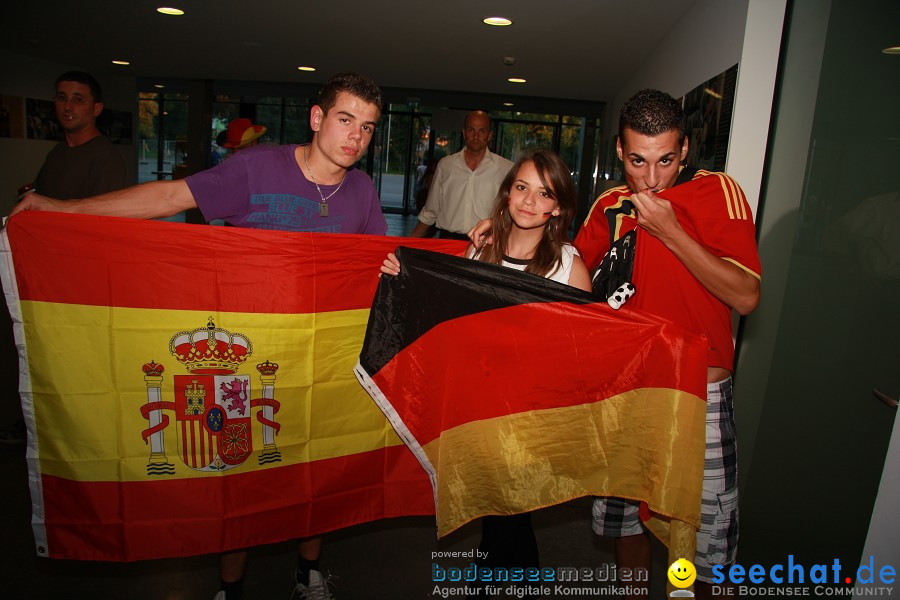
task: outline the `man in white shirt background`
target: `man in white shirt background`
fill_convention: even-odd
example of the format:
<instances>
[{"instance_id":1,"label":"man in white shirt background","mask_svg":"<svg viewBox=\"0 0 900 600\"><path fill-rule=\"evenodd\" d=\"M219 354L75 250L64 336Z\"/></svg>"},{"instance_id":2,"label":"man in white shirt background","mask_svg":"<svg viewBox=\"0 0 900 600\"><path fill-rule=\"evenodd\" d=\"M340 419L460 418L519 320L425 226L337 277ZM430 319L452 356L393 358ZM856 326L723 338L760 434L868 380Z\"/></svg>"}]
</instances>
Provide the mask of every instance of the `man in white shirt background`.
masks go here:
<instances>
[{"instance_id":1,"label":"man in white shirt background","mask_svg":"<svg viewBox=\"0 0 900 600\"><path fill-rule=\"evenodd\" d=\"M479 221L490 216L500 184L512 166L512 162L491 152L487 147L492 137L490 117L483 111L477 110L467 114L463 130L465 147L459 152L443 158L438 164L425 206L418 215L419 222L411 233L411 237L424 237L433 224L437 229L438 237L468 239L466 233Z\"/></svg>"}]
</instances>

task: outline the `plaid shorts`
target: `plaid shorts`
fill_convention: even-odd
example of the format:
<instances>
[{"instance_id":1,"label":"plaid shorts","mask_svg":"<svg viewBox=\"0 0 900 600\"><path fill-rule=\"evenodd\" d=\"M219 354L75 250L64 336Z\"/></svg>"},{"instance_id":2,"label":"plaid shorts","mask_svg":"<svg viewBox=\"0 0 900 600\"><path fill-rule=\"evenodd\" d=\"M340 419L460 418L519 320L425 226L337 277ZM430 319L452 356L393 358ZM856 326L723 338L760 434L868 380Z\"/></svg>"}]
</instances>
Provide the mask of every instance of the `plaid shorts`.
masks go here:
<instances>
[{"instance_id":1,"label":"plaid shorts","mask_svg":"<svg viewBox=\"0 0 900 600\"><path fill-rule=\"evenodd\" d=\"M734 562L737 549L738 533L738 502L735 427L733 408L732 379L728 378L720 382L707 384L706 443L701 515L701 523L696 542L697 550L694 562L698 580L712 583L712 566L717 565L728 565ZM593 529L599 536L622 537L638 534L647 531L639 518L639 503L616 498L596 498L593 505Z\"/></svg>"}]
</instances>

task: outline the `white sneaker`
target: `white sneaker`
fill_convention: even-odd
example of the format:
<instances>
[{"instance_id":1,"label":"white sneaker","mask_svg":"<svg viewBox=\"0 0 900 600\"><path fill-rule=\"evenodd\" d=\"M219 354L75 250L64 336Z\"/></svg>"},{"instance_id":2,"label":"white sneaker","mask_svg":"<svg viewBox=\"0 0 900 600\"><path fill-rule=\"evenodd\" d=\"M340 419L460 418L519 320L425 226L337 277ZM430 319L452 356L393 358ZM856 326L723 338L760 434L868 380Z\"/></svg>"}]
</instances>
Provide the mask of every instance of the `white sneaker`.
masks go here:
<instances>
[{"instance_id":1,"label":"white sneaker","mask_svg":"<svg viewBox=\"0 0 900 600\"><path fill-rule=\"evenodd\" d=\"M309 585L297 583L292 595L291 600L335 600L330 592L327 579L318 571L312 569L309 573Z\"/></svg>"}]
</instances>

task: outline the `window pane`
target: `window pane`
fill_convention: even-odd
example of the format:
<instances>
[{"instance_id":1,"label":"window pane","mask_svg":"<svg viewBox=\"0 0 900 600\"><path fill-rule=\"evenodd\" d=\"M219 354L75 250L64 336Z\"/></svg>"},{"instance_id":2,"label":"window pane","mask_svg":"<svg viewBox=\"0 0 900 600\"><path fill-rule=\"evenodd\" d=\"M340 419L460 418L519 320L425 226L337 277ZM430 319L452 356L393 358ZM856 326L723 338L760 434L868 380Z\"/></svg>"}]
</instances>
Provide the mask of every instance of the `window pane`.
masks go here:
<instances>
[{"instance_id":1,"label":"window pane","mask_svg":"<svg viewBox=\"0 0 900 600\"><path fill-rule=\"evenodd\" d=\"M169 95L166 95L163 114L163 171L172 171L172 178L175 179L186 172L188 131L188 102L183 100L169 100ZM178 97L184 97L180 95L171 95Z\"/></svg>"},{"instance_id":2,"label":"window pane","mask_svg":"<svg viewBox=\"0 0 900 600\"><path fill-rule=\"evenodd\" d=\"M302 144L310 142L309 127L309 107L305 100L301 103L295 103L287 104L285 108L285 114L283 138L283 143L290 144Z\"/></svg>"},{"instance_id":3,"label":"window pane","mask_svg":"<svg viewBox=\"0 0 900 600\"><path fill-rule=\"evenodd\" d=\"M268 104L258 104L256 108L256 116L255 125L261 125L267 128L266 132L259 139L259 143L270 144L278 144L281 140L281 125L282 107L280 103L276 105Z\"/></svg>"},{"instance_id":4,"label":"window pane","mask_svg":"<svg viewBox=\"0 0 900 600\"><path fill-rule=\"evenodd\" d=\"M552 149L554 126L537 123L514 123L506 122L499 125L497 147L497 153L514 162L524 152L532 148L541 148Z\"/></svg>"},{"instance_id":5,"label":"window pane","mask_svg":"<svg viewBox=\"0 0 900 600\"><path fill-rule=\"evenodd\" d=\"M530 113L514 112L512 117L514 120L529 121L535 121L547 123L554 123L558 122L558 116L551 114Z\"/></svg>"},{"instance_id":6,"label":"window pane","mask_svg":"<svg viewBox=\"0 0 900 600\"><path fill-rule=\"evenodd\" d=\"M382 150L381 178L379 191L382 207L404 208L404 181L409 167L407 160L410 144L410 135L409 128L411 116L407 114L399 114L387 113L382 117L380 126L384 132Z\"/></svg>"},{"instance_id":7,"label":"window pane","mask_svg":"<svg viewBox=\"0 0 900 600\"><path fill-rule=\"evenodd\" d=\"M435 145L434 158L439 159L460 151L463 146L462 134L458 129L452 130L439 130L431 132L435 135Z\"/></svg>"},{"instance_id":8,"label":"window pane","mask_svg":"<svg viewBox=\"0 0 900 600\"><path fill-rule=\"evenodd\" d=\"M230 102L226 103L217 102L213 104L213 113L211 139L212 139L211 150L211 154L208 166L214 166L223 160L227 154L227 150L219 146L217 143L218 136L226 131L228 123L233 119L238 117L239 111L239 104Z\"/></svg>"},{"instance_id":9,"label":"window pane","mask_svg":"<svg viewBox=\"0 0 900 600\"><path fill-rule=\"evenodd\" d=\"M566 125L561 128L561 137L559 147L559 154L569 168L571 172L576 175L577 182L577 168L579 164L581 127L580 125L576 126Z\"/></svg>"},{"instance_id":10,"label":"window pane","mask_svg":"<svg viewBox=\"0 0 900 600\"><path fill-rule=\"evenodd\" d=\"M139 126L138 141L139 147L138 170L138 183L158 180L157 174L152 171L157 171L158 155L158 142L157 137L159 116L157 94L148 94L140 93L139 98Z\"/></svg>"}]
</instances>

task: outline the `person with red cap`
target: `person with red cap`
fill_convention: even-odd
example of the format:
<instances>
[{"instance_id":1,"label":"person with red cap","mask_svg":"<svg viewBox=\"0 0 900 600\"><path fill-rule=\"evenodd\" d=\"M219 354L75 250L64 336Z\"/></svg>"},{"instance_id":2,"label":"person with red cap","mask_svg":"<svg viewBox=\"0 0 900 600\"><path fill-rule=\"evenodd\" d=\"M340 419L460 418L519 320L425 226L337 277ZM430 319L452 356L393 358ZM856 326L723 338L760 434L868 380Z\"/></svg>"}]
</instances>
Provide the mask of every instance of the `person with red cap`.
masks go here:
<instances>
[{"instance_id":1,"label":"person with red cap","mask_svg":"<svg viewBox=\"0 0 900 600\"><path fill-rule=\"evenodd\" d=\"M228 124L227 129L219 134L216 139L216 144L223 148L234 151L257 145L260 137L266 133L267 127L259 125L254 125L250 119L244 118L232 119Z\"/></svg>"}]
</instances>

